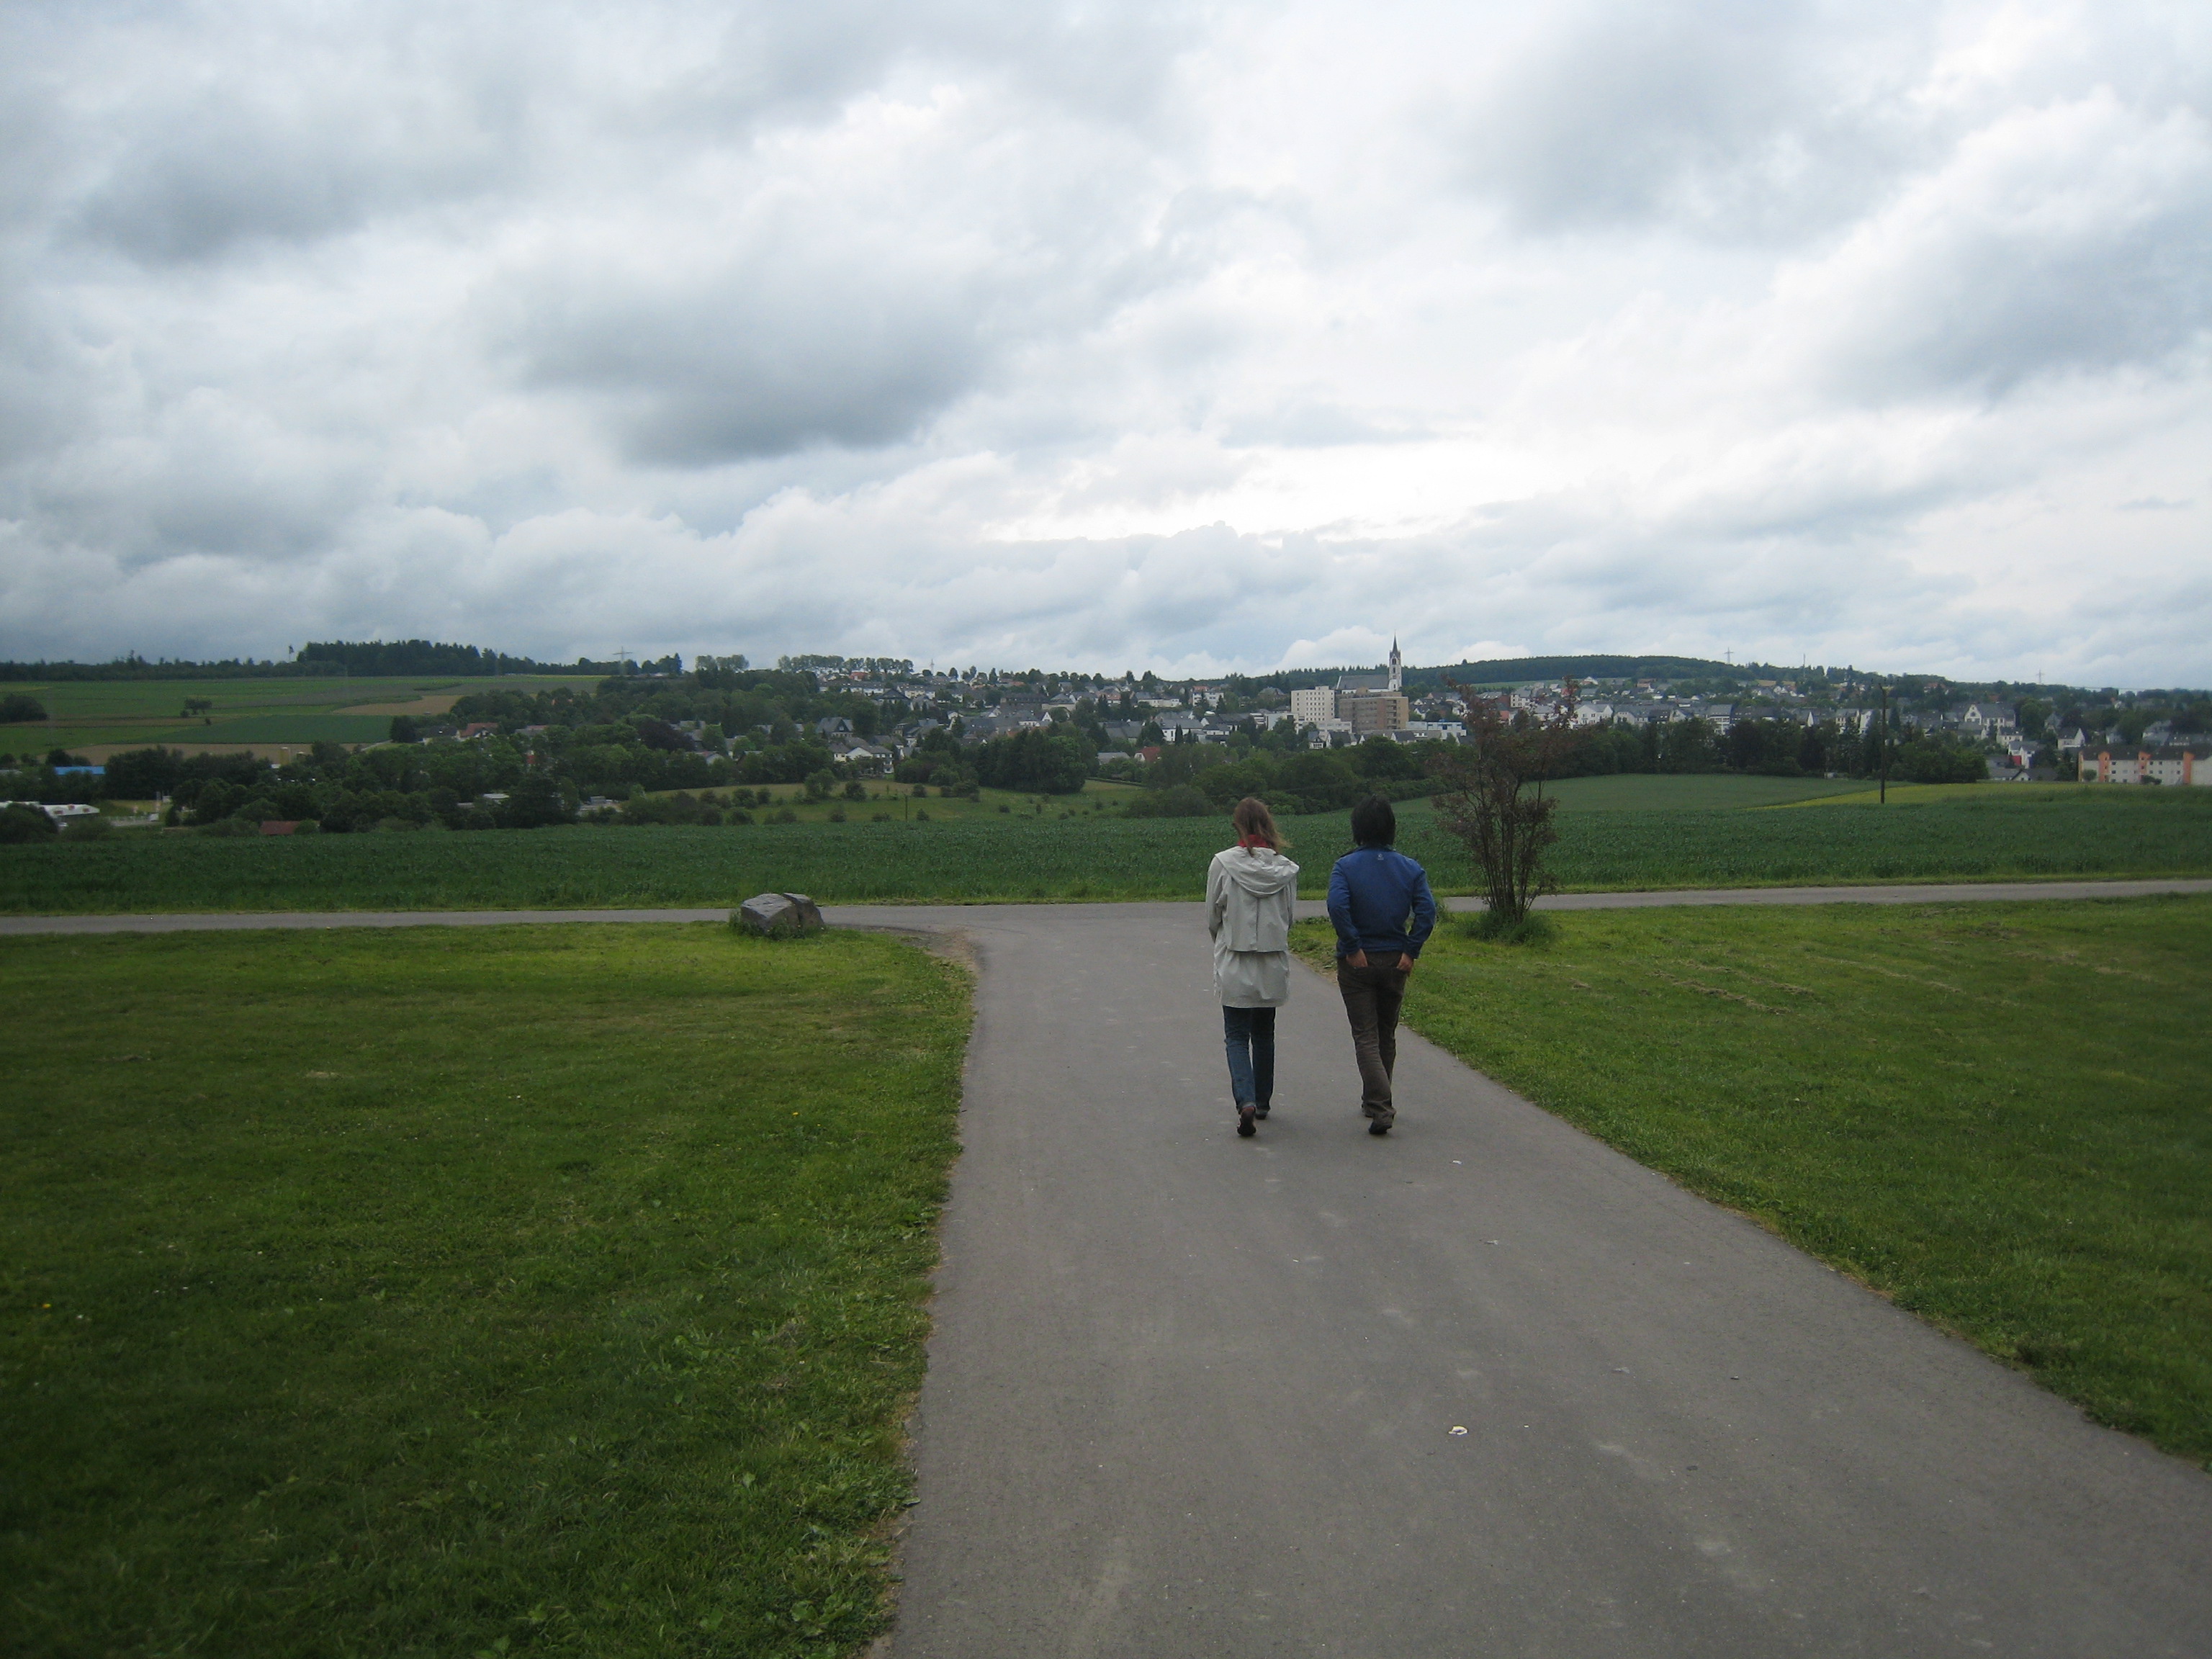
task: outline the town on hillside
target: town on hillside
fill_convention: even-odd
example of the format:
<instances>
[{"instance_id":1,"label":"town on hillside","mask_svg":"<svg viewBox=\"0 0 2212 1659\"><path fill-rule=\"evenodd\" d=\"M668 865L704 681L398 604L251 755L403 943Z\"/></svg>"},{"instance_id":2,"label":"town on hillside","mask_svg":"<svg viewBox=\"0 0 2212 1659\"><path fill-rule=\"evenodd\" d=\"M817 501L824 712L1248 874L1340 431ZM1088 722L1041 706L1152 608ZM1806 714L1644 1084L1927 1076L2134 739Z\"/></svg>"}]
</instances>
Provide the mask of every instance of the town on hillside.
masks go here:
<instances>
[{"instance_id":1,"label":"town on hillside","mask_svg":"<svg viewBox=\"0 0 2212 1659\"><path fill-rule=\"evenodd\" d=\"M1175 815L1213 811L1241 793L1258 793L1285 811L1338 810L1370 790L1405 797L1422 792L1440 747L1471 742L1470 720L1555 723L1571 732L1559 775L1713 772L1938 782L2035 780L2177 787L2212 785L2212 697L2201 691L2142 692L1957 681L1808 665L1793 669L1659 657L1551 657L1409 668L1396 644L1376 666L1205 677L917 665L910 659L793 654L763 668L736 654L610 659L548 686L540 665L468 647L361 647L363 670L455 674L437 712L393 714L380 743L320 742L277 756L165 743L90 757L35 745L52 688L97 672L38 675L0 664L0 677L26 687L0 699L0 744L19 732L17 752L0 751L0 792L40 823L100 817L94 801L151 803L136 820L110 813L86 831L117 825L515 828L597 818L613 823L750 822L751 812L829 803L834 817L895 786L907 801L991 790L1067 796L1097 781L1138 787L1114 811ZM256 672L313 677L349 671L353 647L338 642ZM112 665L118 679L200 666L131 660Z\"/></svg>"}]
</instances>

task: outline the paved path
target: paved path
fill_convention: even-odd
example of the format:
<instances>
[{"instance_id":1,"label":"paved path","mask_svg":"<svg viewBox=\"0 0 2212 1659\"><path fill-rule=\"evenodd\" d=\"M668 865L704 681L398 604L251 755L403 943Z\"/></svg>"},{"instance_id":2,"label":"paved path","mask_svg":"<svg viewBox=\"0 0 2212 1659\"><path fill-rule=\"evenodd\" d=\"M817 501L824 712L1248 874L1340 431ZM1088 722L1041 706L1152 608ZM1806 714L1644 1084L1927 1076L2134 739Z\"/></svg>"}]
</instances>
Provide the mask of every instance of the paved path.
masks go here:
<instances>
[{"instance_id":1,"label":"paved path","mask_svg":"<svg viewBox=\"0 0 2212 1659\"><path fill-rule=\"evenodd\" d=\"M721 908L465 911L462 910L203 913L0 916L0 935L433 926L460 927L587 922L671 923L724 921L730 908ZM2077 899L2212 891L2212 878L2153 878L2128 880L1692 890L1558 895L1540 902L1547 908L1582 909L1728 904L1881 903ZM907 906L836 906L835 915L848 926L887 922ZM949 906L933 908L970 921L1000 908ZM1445 901L1446 908L1464 912L1483 908L1480 899L1455 898ZM1300 915L1323 915L1319 901L1303 901Z\"/></svg>"},{"instance_id":2,"label":"paved path","mask_svg":"<svg viewBox=\"0 0 2212 1659\"><path fill-rule=\"evenodd\" d=\"M1693 1198L1409 1036L1401 1053L1399 1128L1382 1141L1364 1133L1341 1013L1326 981L1301 972L1281 1024L1284 1103L1252 1142L1234 1138L1203 934L1190 906L1112 905L904 912L903 925L962 929L981 963L979 1010L918 1440L921 1499L908 1536L896 1659L1338 1656L1376 1659L1628 1656L2202 1656L2212 1650L2212 1479L2118 1435L1738 1218Z\"/></svg>"}]
</instances>

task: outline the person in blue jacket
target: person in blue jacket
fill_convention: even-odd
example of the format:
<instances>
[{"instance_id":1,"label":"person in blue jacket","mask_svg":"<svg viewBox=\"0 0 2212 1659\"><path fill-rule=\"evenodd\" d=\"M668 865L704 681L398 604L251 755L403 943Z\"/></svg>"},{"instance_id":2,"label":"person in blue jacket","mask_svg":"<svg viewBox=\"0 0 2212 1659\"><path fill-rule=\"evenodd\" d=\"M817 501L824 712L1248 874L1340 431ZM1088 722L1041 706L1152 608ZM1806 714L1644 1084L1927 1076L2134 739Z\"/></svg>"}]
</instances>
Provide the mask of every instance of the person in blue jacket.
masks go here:
<instances>
[{"instance_id":1,"label":"person in blue jacket","mask_svg":"<svg viewBox=\"0 0 2212 1659\"><path fill-rule=\"evenodd\" d=\"M1395 1119L1392 1085L1397 1025L1407 979L1437 920L1437 906L1421 865L1392 849L1396 830L1395 811L1387 799L1373 795L1353 809L1350 820L1356 848L1336 861L1330 878L1327 908L1337 935L1337 979L1350 1023L1362 1085L1361 1110L1373 1136L1387 1135Z\"/></svg>"}]
</instances>

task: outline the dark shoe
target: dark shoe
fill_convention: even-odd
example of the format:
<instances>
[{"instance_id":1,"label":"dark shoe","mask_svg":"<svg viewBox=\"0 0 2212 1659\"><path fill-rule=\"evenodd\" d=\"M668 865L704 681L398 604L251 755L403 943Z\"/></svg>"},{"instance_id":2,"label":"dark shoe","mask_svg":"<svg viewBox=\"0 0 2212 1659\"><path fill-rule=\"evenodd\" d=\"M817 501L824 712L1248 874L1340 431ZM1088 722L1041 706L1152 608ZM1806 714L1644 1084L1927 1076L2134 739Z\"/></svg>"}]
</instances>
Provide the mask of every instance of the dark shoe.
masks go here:
<instances>
[{"instance_id":1,"label":"dark shoe","mask_svg":"<svg viewBox=\"0 0 2212 1659\"><path fill-rule=\"evenodd\" d=\"M1264 1121L1269 1117L1271 1107L1267 1104L1257 1104L1255 1109L1255 1115L1258 1119Z\"/></svg>"},{"instance_id":2,"label":"dark shoe","mask_svg":"<svg viewBox=\"0 0 2212 1659\"><path fill-rule=\"evenodd\" d=\"M1395 1120L1395 1115L1389 1116L1379 1116L1370 1120L1368 1133L1373 1136L1384 1136L1389 1133Z\"/></svg>"},{"instance_id":3,"label":"dark shoe","mask_svg":"<svg viewBox=\"0 0 2212 1659\"><path fill-rule=\"evenodd\" d=\"M1257 1112L1254 1107L1249 1105L1239 1108L1239 1118L1237 1133L1240 1137L1248 1138L1254 1136L1256 1132L1255 1116Z\"/></svg>"}]
</instances>

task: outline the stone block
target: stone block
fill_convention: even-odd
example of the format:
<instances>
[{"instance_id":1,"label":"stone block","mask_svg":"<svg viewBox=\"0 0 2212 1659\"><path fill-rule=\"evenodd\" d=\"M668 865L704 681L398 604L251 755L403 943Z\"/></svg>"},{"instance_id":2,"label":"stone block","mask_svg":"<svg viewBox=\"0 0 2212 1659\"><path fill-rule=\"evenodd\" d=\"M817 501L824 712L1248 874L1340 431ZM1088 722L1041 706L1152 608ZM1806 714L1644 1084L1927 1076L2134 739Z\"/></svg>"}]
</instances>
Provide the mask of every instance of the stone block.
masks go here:
<instances>
[{"instance_id":1,"label":"stone block","mask_svg":"<svg viewBox=\"0 0 2212 1659\"><path fill-rule=\"evenodd\" d=\"M765 936L795 934L821 929L824 925L818 906L806 895L793 893L763 893L745 901L732 916L732 924Z\"/></svg>"}]
</instances>

